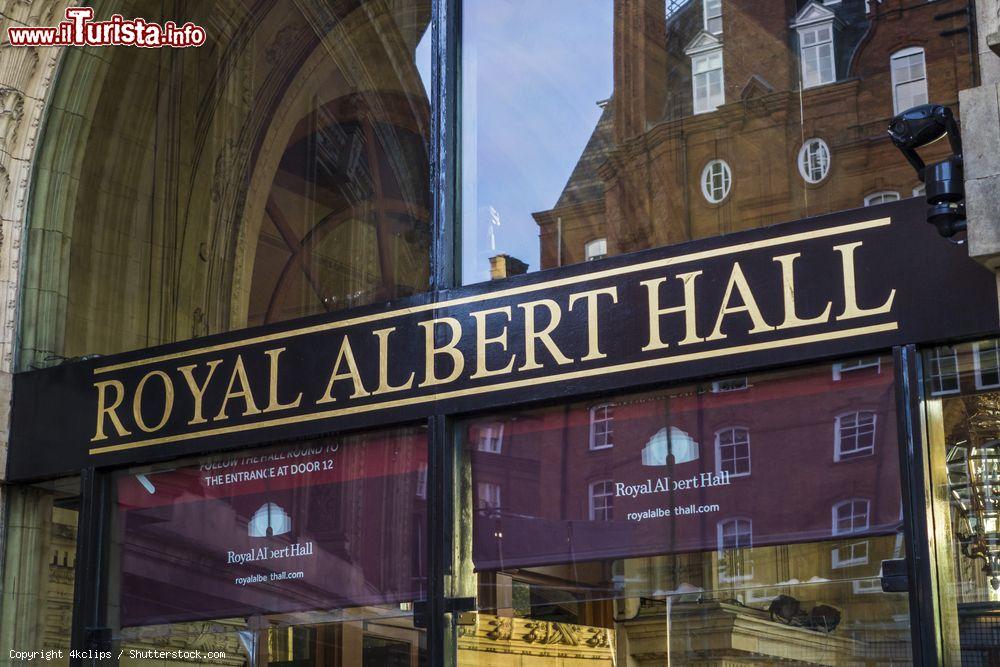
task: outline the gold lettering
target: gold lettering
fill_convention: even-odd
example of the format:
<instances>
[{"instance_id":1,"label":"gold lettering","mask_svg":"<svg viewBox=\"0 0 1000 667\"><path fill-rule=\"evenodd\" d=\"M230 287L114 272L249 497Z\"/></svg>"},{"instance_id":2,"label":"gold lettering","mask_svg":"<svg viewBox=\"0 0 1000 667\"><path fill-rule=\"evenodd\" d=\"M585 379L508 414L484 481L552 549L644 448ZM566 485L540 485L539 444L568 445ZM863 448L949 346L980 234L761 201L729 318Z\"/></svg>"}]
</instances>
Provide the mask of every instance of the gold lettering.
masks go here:
<instances>
[{"instance_id":1,"label":"gold lettering","mask_svg":"<svg viewBox=\"0 0 1000 667\"><path fill-rule=\"evenodd\" d=\"M492 314L505 314L508 323L512 317L511 306L507 306L473 312L472 316L476 321L476 370L469 379L477 379L494 375L500 375L510 373L515 363L516 355L512 355L508 364L502 368L491 370L486 367L487 345L499 345L503 351L507 351L507 327L505 323L499 336L490 338L486 337L486 318Z\"/></svg>"},{"instance_id":2,"label":"gold lettering","mask_svg":"<svg viewBox=\"0 0 1000 667\"><path fill-rule=\"evenodd\" d=\"M728 315L741 312L747 312L754 325L750 330L749 334L757 334L772 330L775 328L767 324L761 313L739 263L735 262L733 267L713 332L706 340L711 341L727 338L721 331L724 318ZM735 287L744 304L740 306L730 306L729 304Z\"/></svg>"},{"instance_id":3,"label":"gold lettering","mask_svg":"<svg viewBox=\"0 0 1000 667\"><path fill-rule=\"evenodd\" d=\"M524 310L525 322L525 362L518 370L530 370L543 367L536 360L536 342L540 341L554 358L557 364L562 365L572 363L559 349L551 337L551 333L557 328L561 320L561 309L555 301L550 299L543 299L518 305ZM550 315L550 320L547 326L541 331L536 331L535 309L540 306L547 308Z\"/></svg>"},{"instance_id":4,"label":"gold lettering","mask_svg":"<svg viewBox=\"0 0 1000 667\"><path fill-rule=\"evenodd\" d=\"M337 380L350 379L354 386L354 391L351 396L353 400L371 395L364 387L348 336L344 336L324 396L315 402L318 404L327 403L336 401L332 393L334 384ZM340 373L340 367L342 363L346 364L348 370Z\"/></svg>"},{"instance_id":5,"label":"gold lettering","mask_svg":"<svg viewBox=\"0 0 1000 667\"><path fill-rule=\"evenodd\" d=\"M279 355L287 349L284 347L265 351L269 359L269 401L263 412L267 413L277 410L295 408L300 405L303 394L300 391L292 402L283 404L279 401L278 392L279 368Z\"/></svg>"},{"instance_id":6,"label":"gold lettering","mask_svg":"<svg viewBox=\"0 0 1000 667\"><path fill-rule=\"evenodd\" d=\"M417 386L422 387L453 382L463 372L465 361L461 352L457 349L462 333L461 323L454 318L446 317L418 323L425 329L425 379ZM446 354L452 357L454 364L451 374L444 378L437 378L435 371L435 359L438 354ZM452 330L452 337L450 342L444 346L439 348L435 346L435 335L436 327L439 323L447 325Z\"/></svg>"},{"instance_id":7,"label":"gold lettering","mask_svg":"<svg viewBox=\"0 0 1000 667\"><path fill-rule=\"evenodd\" d=\"M208 371L204 381L200 387L193 376L193 370L197 365L190 365L177 368L182 374L185 380L194 400L193 418L186 424L191 425L203 423L207 421L203 416L203 401L206 390L212 378L217 367L222 362L221 358L207 363Z\"/></svg>"},{"instance_id":8,"label":"gold lettering","mask_svg":"<svg viewBox=\"0 0 1000 667\"><path fill-rule=\"evenodd\" d=\"M616 305L618 301L617 287L612 287L592 290L569 295L568 310L572 311L574 303L581 298L586 300L587 306L588 352L580 361L587 361L605 358L607 355L601 352L599 348L599 331L598 298L601 294L610 296Z\"/></svg>"},{"instance_id":9,"label":"gold lettering","mask_svg":"<svg viewBox=\"0 0 1000 667\"><path fill-rule=\"evenodd\" d=\"M663 349L670 346L662 340L661 334L660 319L663 315L675 313L685 313L685 337L677 344L684 345L705 341L697 333L695 286L696 278L701 275L702 270L683 274L679 274L675 277L683 282L684 300L680 306L661 308L659 286L667 280L663 278L639 282L647 289L648 295L649 327L650 334L649 341L641 350L648 351Z\"/></svg>"},{"instance_id":10,"label":"gold lettering","mask_svg":"<svg viewBox=\"0 0 1000 667\"><path fill-rule=\"evenodd\" d=\"M388 343L388 338L391 333L397 329L395 327L378 330L373 332L379 339L379 387L372 393L375 395L409 389L411 388L414 380L414 372L410 373L407 380L402 385L396 386L392 386L389 381L388 376L388 358L389 354Z\"/></svg>"},{"instance_id":11,"label":"gold lettering","mask_svg":"<svg viewBox=\"0 0 1000 667\"><path fill-rule=\"evenodd\" d=\"M852 243L834 246L834 250L842 254L845 306L843 312L834 319L838 320L851 319L861 317L871 316L890 312L892 307L896 290L892 288L886 301L880 306L868 309L863 309L858 306L857 299L854 251L864 243L859 241Z\"/></svg>"},{"instance_id":12,"label":"gold lettering","mask_svg":"<svg viewBox=\"0 0 1000 667\"><path fill-rule=\"evenodd\" d=\"M90 441L102 440L107 438L104 431L105 418L110 418L119 438L131 434L123 425L116 412L124 399L124 387L121 381L115 380L95 382L94 386L98 391L98 405L95 436ZM111 406L107 405L107 388L114 387L116 396Z\"/></svg>"},{"instance_id":13,"label":"gold lettering","mask_svg":"<svg viewBox=\"0 0 1000 667\"><path fill-rule=\"evenodd\" d=\"M164 371L154 370L144 375L137 385L133 397L133 415L136 425L146 433L157 431L166 424L171 414L174 400L174 388L171 379ZM144 388L148 380L153 377L159 377L164 385L164 405L162 417L155 426L150 427L146 424L141 411L141 399Z\"/></svg>"},{"instance_id":14,"label":"gold lettering","mask_svg":"<svg viewBox=\"0 0 1000 667\"><path fill-rule=\"evenodd\" d=\"M775 328L779 330L824 323L829 320L832 303L828 302L822 313L817 317L806 319L801 318L797 315L795 299L794 262L802 253L794 253L775 257L772 260L781 264L784 306L784 322Z\"/></svg>"},{"instance_id":15,"label":"gold lettering","mask_svg":"<svg viewBox=\"0 0 1000 667\"><path fill-rule=\"evenodd\" d=\"M247 416L260 413L250 389L249 382L241 355L238 355L235 362L233 371L219 412L213 420L216 421L228 419L227 410L229 400L235 398L242 398L245 403L245 409L242 416ZM240 387L239 391L233 391L234 385L239 378Z\"/></svg>"}]
</instances>

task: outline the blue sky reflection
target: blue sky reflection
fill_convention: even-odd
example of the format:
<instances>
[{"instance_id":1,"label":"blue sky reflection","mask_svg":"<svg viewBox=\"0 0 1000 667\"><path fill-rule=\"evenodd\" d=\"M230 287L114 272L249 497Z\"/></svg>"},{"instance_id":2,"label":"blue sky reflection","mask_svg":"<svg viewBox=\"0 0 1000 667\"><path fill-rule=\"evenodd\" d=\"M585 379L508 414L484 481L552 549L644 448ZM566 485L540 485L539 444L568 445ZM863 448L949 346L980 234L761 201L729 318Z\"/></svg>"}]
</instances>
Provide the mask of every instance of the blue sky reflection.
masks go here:
<instances>
[{"instance_id":1,"label":"blue sky reflection","mask_svg":"<svg viewBox=\"0 0 1000 667\"><path fill-rule=\"evenodd\" d=\"M463 4L463 283L489 280L489 256L507 253L527 262L531 271L539 270L538 228L530 214L553 207L602 112L596 103L610 96L612 89L612 40L613 6L611 0L549 0L540 3L527 0L479 0Z\"/></svg>"}]
</instances>

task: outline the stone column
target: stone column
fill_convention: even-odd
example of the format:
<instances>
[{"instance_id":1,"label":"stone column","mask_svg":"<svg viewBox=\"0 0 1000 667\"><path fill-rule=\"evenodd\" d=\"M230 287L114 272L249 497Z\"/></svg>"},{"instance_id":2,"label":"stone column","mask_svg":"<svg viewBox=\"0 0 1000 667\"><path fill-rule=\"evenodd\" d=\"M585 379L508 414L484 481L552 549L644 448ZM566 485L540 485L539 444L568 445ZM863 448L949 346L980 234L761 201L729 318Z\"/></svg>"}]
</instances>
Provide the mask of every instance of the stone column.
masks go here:
<instances>
[{"instance_id":1,"label":"stone column","mask_svg":"<svg viewBox=\"0 0 1000 667\"><path fill-rule=\"evenodd\" d=\"M61 53L59 48L11 47L7 41L7 27L11 25L55 25L64 15L67 0L0 0L0 479L4 479L9 438L11 392L16 346L17 311L20 300L20 277L26 208L36 145L53 79ZM48 523L39 523L38 512L51 511L51 502L16 503L6 512L10 491L0 487L0 556L6 552L10 532L13 555L1 561L5 568L0 576L3 587L5 618L18 617L24 621L23 629L37 625L38 618L23 616L25 602L33 599L36 610L43 606L32 595L41 595L50 555L45 539ZM28 639L7 623L1 636L11 641ZM13 528L3 523L9 515ZM26 513L34 513L31 520L26 519ZM14 645L0 642L6 649Z\"/></svg>"},{"instance_id":2,"label":"stone column","mask_svg":"<svg viewBox=\"0 0 1000 667\"><path fill-rule=\"evenodd\" d=\"M981 261L994 270L1000 269L1000 147L1000 40L1000 0L975 0L977 31L977 55L980 71L980 86L960 92L961 119L963 140L969 252L972 257Z\"/></svg>"}]
</instances>

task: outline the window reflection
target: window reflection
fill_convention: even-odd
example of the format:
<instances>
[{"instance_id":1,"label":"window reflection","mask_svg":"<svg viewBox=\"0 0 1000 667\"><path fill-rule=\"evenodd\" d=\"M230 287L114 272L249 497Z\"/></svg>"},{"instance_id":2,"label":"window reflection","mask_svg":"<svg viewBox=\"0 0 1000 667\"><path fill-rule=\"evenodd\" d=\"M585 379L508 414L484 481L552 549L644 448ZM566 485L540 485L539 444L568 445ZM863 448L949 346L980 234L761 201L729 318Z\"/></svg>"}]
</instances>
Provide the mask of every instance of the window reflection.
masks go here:
<instances>
[{"instance_id":1,"label":"window reflection","mask_svg":"<svg viewBox=\"0 0 1000 667\"><path fill-rule=\"evenodd\" d=\"M426 597L426 546L427 449L424 429L414 427L329 438L123 471L115 475L108 604L112 639L120 650L140 655L135 664L152 664L150 650L217 651L226 655L208 655L206 664L255 666L263 664L305 667L334 664L419 666L425 662L423 630L414 625L414 603ZM486 485L477 492L482 507L501 508L500 487Z\"/></svg>"},{"instance_id":2,"label":"window reflection","mask_svg":"<svg viewBox=\"0 0 1000 667\"><path fill-rule=\"evenodd\" d=\"M114 353L410 295L428 289L430 242L429 143L430 0L405 0L401 2L304 0L300 2L163 3L145 1L105 3L103 19L116 11L152 21L181 18L207 27L211 37L205 47L186 49L66 49L40 144L27 239L31 251L24 294L21 357L25 367L49 365L81 355Z\"/></svg>"},{"instance_id":3,"label":"window reflection","mask_svg":"<svg viewBox=\"0 0 1000 667\"><path fill-rule=\"evenodd\" d=\"M990 339L928 348L922 353L926 397L924 414L927 431L927 451L932 489L928 511L937 528L931 538L931 546L936 549L942 629L948 652L945 658L957 664L988 664L1000 651L1000 638L995 631L997 614L1000 610L1000 592L993 585L997 572L994 555L1000 555L1000 526L997 522L997 492L1000 475L996 456L1000 426L1000 377L997 370L998 340Z\"/></svg>"},{"instance_id":4,"label":"window reflection","mask_svg":"<svg viewBox=\"0 0 1000 667\"><path fill-rule=\"evenodd\" d=\"M490 270L494 257L514 258L521 273L843 210L891 203L907 192L920 197L919 182L884 133L889 119L901 109L931 100L957 108L958 91L974 83L964 18L951 30L941 30L942 17L967 17L967 2L956 0L927 3L886 0L879 2L802 0L763 12L759 0L673 0L633 3L622 0L556 0L540 4L521 0L463 4L462 83L462 280L468 284L517 274ZM948 148L935 145L930 160L943 158ZM592 248L595 238L604 241L601 253Z\"/></svg>"},{"instance_id":5,"label":"window reflection","mask_svg":"<svg viewBox=\"0 0 1000 667\"><path fill-rule=\"evenodd\" d=\"M53 651L45 659L46 664L68 667L77 569L76 562L80 500L80 478L74 477L27 486L7 486L4 492L5 552L2 588L0 595L0 643L9 654L4 660L10 664L31 662L14 656L14 651Z\"/></svg>"},{"instance_id":6,"label":"window reflection","mask_svg":"<svg viewBox=\"0 0 1000 667\"><path fill-rule=\"evenodd\" d=\"M537 408L473 419L460 427L464 453L459 469L466 498L459 504L477 509L461 516L458 532L473 536L459 560L456 590L476 598L478 613L457 626L458 664L512 664L529 656L543 666L566 658L593 660L595 664L693 662L708 652L721 661L889 664L910 659L907 595L882 593L879 576L882 560L904 557L891 359L875 356L801 369L726 379L662 391L613 397L613 402ZM481 433L502 422L505 444L499 454L482 450ZM604 422L613 422L613 446L593 447L595 433L605 433ZM844 454L856 452L849 465L833 458L839 438ZM830 427L844 415L845 433Z\"/></svg>"}]
</instances>

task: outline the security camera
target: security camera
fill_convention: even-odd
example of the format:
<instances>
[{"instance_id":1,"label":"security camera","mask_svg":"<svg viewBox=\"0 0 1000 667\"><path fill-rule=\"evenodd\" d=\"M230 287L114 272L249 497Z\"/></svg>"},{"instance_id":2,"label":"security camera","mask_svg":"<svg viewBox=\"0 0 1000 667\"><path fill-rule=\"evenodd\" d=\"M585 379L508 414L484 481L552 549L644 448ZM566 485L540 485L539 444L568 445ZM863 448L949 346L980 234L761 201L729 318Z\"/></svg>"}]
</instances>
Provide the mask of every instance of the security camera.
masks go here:
<instances>
[{"instance_id":1,"label":"security camera","mask_svg":"<svg viewBox=\"0 0 1000 667\"><path fill-rule=\"evenodd\" d=\"M942 236L950 237L966 228L964 181L961 138L958 126L950 109L941 105L927 104L911 108L893 118L887 131L893 142L916 171L918 177L926 186L926 198L929 205L927 221L934 225ZM916 151L945 137L948 138L953 154L945 160L927 165Z\"/></svg>"}]
</instances>

